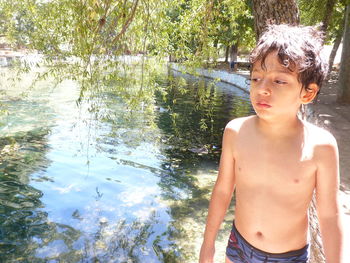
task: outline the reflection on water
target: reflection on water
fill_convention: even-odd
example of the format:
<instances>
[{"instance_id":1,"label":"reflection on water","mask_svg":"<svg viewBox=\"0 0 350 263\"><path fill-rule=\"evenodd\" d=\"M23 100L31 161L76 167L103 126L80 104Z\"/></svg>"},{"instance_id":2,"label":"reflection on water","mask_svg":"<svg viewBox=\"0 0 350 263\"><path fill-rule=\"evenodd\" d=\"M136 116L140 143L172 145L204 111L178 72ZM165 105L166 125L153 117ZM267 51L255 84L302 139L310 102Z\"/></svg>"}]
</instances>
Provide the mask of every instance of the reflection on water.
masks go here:
<instances>
[{"instance_id":1,"label":"reflection on water","mask_svg":"<svg viewBox=\"0 0 350 263\"><path fill-rule=\"evenodd\" d=\"M1 260L5 262L146 262L186 262L196 262L199 240L204 227L209 195L216 173L223 129L226 123L235 116L248 115L251 110L247 95L233 87L223 84L214 85L177 74L158 76L157 84L160 88L155 93L153 99L134 104L133 108L126 104L112 85L89 97L77 106L76 101L79 97L79 90L76 84L67 81L52 90L50 81L41 82L36 89L29 90L26 97L16 96L16 90L6 90L11 96L1 96L1 105L5 105L7 113L0 116L0 248Z\"/></svg>"},{"instance_id":2,"label":"reflection on water","mask_svg":"<svg viewBox=\"0 0 350 263\"><path fill-rule=\"evenodd\" d=\"M20 133L11 137L0 137L0 144L1 153L0 162L0 246L1 262L33 262L36 257L37 251L44 247L49 247L57 241L68 247L72 245L72 238L79 235L76 230L67 225L61 225L48 221L48 214L44 209L40 209L45 207L41 200L43 192L31 185L29 175L33 173L43 173L50 164L50 162L45 156L48 150L47 143L47 139L48 131L40 129L25 133ZM47 180L43 176L40 180Z\"/></svg>"}]
</instances>

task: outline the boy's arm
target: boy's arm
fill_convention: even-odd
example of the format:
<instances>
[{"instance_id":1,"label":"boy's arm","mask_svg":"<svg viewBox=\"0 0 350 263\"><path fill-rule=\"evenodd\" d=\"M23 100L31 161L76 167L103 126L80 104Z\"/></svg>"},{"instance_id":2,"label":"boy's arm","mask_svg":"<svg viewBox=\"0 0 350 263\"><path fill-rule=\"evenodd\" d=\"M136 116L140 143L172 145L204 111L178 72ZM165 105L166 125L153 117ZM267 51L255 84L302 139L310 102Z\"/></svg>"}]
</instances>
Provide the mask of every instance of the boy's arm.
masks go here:
<instances>
[{"instance_id":1,"label":"boy's arm","mask_svg":"<svg viewBox=\"0 0 350 263\"><path fill-rule=\"evenodd\" d=\"M339 181L339 161L337 144L333 136L329 135L330 137L327 143L316 147L317 167L316 192L317 210L321 229L321 233L325 255L327 263L338 263L343 262L343 234L341 222L341 214L338 197Z\"/></svg>"},{"instance_id":2,"label":"boy's arm","mask_svg":"<svg viewBox=\"0 0 350 263\"><path fill-rule=\"evenodd\" d=\"M220 226L223 220L231 200L235 184L234 171L234 161L233 150L234 140L236 132L227 125L224 132L222 146L222 151L220 160L219 171L217 179L212 193L209 207L207 220L203 243L200 254L200 263L209 262L213 262L213 260L215 249L215 240Z\"/></svg>"}]
</instances>

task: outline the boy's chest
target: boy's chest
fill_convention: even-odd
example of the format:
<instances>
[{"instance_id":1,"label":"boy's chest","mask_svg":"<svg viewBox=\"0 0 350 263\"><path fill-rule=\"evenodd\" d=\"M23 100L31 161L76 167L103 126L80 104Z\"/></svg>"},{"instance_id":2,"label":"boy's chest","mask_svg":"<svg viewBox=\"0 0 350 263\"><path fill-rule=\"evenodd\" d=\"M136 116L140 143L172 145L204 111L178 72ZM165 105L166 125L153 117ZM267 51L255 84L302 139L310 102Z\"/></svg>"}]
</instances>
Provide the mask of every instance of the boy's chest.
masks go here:
<instances>
[{"instance_id":1,"label":"boy's chest","mask_svg":"<svg viewBox=\"0 0 350 263\"><path fill-rule=\"evenodd\" d=\"M272 189L296 190L297 188L310 187L315 181L316 166L313 160L313 153L312 148L308 148L302 140L294 140L278 142L271 142L250 138L250 140L245 140L245 143L238 144L235 155L235 165L236 183L254 187L266 187Z\"/></svg>"}]
</instances>

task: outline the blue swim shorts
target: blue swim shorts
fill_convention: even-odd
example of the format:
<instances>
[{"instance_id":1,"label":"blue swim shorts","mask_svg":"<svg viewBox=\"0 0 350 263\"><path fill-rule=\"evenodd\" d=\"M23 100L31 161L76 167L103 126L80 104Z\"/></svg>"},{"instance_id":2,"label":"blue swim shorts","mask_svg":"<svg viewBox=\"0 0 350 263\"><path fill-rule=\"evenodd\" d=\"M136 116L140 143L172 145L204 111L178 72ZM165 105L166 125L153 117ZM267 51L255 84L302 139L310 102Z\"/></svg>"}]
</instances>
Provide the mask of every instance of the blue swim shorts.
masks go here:
<instances>
[{"instance_id":1,"label":"blue swim shorts","mask_svg":"<svg viewBox=\"0 0 350 263\"><path fill-rule=\"evenodd\" d=\"M308 261L309 249L309 245L307 245L301 249L288 252L284 253L271 253L265 252L254 247L245 240L237 230L234 223L233 225L231 233L226 250L226 255L232 262L237 263L294 263L296 262L301 263L305 263Z\"/></svg>"}]
</instances>

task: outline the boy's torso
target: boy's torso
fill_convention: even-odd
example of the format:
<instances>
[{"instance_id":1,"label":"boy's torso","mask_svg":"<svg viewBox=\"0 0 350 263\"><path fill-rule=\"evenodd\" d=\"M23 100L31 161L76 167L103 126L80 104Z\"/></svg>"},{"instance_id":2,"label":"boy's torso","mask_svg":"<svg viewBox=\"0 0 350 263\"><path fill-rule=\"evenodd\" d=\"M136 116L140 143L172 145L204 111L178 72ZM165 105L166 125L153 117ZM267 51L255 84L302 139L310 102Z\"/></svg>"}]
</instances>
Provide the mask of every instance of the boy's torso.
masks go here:
<instances>
[{"instance_id":1,"label":"boy's torso","mask_svg":"<svg viewBox=\"0 0 350 263\"><path fill-rule=\"evenodd\" d=\"M308 224L307 211L315 187L317 167L314 160L314 150L312 135L307 132L289 138L279 139L268 139L254 130L254 116L244 120L236 136L234 148L235 168L236 198L235 223L240 233L254 246L262 250L272 253L280 253L301 248L306 245Z\"/></svg>"}]
</instances>

